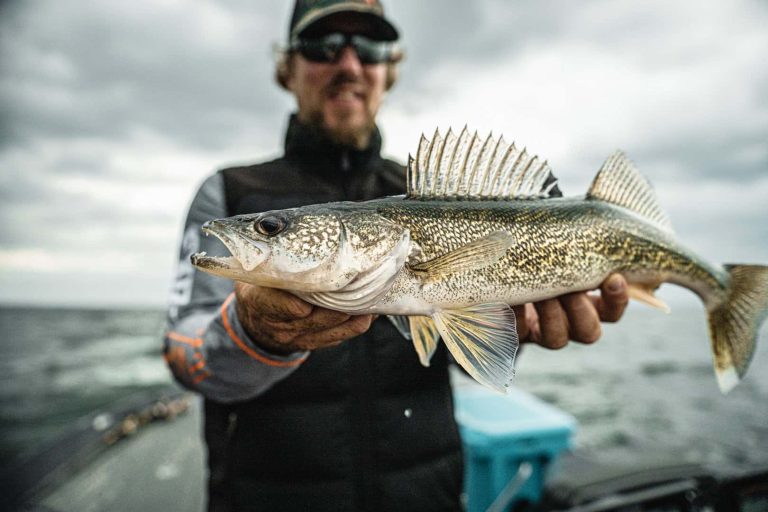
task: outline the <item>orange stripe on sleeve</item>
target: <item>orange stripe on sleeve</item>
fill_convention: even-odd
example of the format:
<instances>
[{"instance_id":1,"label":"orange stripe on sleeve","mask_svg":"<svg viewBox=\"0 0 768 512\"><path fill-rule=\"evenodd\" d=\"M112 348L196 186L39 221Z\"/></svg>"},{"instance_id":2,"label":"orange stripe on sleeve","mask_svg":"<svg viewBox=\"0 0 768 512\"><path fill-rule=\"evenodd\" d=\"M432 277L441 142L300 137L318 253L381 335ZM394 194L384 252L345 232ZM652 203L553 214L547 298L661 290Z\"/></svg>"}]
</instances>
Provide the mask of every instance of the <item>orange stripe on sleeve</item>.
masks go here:
<instances>
[{"instance_id":1,"label":"orange stripe on sleeve","mask_svg":"<svg viewBox=\"0 0 768 512\"><path fill-rule=\"evenodd\" d=\"M211 376L211 374L209 373L202 373L193 378L192 383L196 385L197 384L198 384L207 378Z\"/></svg>"},{"instance_id":2,"label":"orange stripe on sleeve","mask_svg":"<svg viewBox=\"0 0 768 512\"><path fill-rule=\"evenodd\" d=\"M192 338L181 334L174 331L169 331L166 336L170 339L182 343L188 344L194 347L200 347L204 341L200 338Z\"/></svg>"},{"instance_id":3,"label":"orange stripe on sleeve","mask_svg":"<svg viewBox=\"0 0 768 512\"><path fill-rule=\"evenodd\" d=\"M231 327L226 310L229 304L234 298L234 292L227 297L221 307L221 313L224 327L230 337L238 347L251 357L261 362L270 366L281 367L291 367L300 365L306 358L306 356L294 361L280 361L271 359L258 353L251 348L240 339Z\"/></svg>"},{"instance_id":4,"label":"orange stripe on sleeve","mask_svg":"<svg viewBox=\"0 0 768 512\"><path fill-rule=\"evenodd\" d=\"M196 363L190 367L190 373L193 373L205 367L206 364L205 360L201 360Z\"/></svg>"}]
</instances>

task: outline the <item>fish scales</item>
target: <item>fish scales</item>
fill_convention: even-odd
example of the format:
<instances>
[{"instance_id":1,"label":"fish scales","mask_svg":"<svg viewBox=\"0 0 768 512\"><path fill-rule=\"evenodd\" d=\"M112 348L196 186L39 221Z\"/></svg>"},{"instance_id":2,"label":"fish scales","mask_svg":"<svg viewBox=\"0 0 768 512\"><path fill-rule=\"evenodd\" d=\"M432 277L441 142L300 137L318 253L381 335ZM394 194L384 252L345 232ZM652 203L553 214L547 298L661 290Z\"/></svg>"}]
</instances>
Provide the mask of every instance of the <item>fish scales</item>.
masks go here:
<instances>
[{"instance_id":1,"label":"fish scales","mask_svg":"<svg viewBox=\"0 0 768 512\"><path fill-rule=\"evenodd\" d=\"M424 300L438 306L479 301L504 301L510 303L534 301L556 294L594 288L612 272L630 273L635 280L659 281L668 279L702 282L706 288L725 290L728 277L700 261L658 230L609 205L590 205L582 201L560 200L500 201L409 201L387 198L376 207L378 214L409 229L413 241L422 249L418 261L426 261L461 247L467 243L500 230L508 231L514 239L514 247L496 263L480 269L445 275L441 280L423 286ZM412 293L415 287L406 285L404 275L378 305L383 309L386 304L396 303L404 294Z\"/></svg>"},{"instance_id":2,"label":"fish scales","mask_svg":"<svg viewBox=\"0 0 768 512\"><path fill-rule=\"evenodd\" d=\"M192 264L211 274L263 286L284 289L313 304L343 312L388 314L405 338L410 338L422 364L427 365L441 339L456 359L477 381L502 392L510 387L518 341L515 316L510 306L595 288L611 273L620 273L628 280L630 297L667 310L653 292L663 281L689 288L703 300L707 313L714 367L720 389L727 393L745 374L756 344L760 325L768 315L768 267L761 265L712 266L678 242L650 184L621 151L613 154L603 163L585 197L548 198L554 184L548 164L516 146L490 136L483 142L465 129L458 137L450 131L444 139L437 131L431 141L422 136L416 158L409 159L407 195L356 203L331 203L215 220L205 224L202 231L219 237L232 254L229 258L194 254Z\"/></svg>"}]
</instances>

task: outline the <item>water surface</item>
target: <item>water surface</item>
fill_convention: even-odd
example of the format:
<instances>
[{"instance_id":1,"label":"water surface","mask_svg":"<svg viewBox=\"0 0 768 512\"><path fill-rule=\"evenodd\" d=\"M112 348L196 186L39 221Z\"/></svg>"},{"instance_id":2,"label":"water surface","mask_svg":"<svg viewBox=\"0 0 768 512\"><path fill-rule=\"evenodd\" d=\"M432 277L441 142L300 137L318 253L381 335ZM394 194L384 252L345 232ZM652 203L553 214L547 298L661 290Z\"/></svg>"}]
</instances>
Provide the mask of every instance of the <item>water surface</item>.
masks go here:
<instances>
[{"instance_id":1,"label":"water surface","mask_svg":"<svg viewBox=\"0 0 768 512\"><path fill-rule=\"evenodd\" d=\"M674 308L670 315L633 303L620 324L604 326L604 337L592 347L571 343L566 349L554 352L527 345L519 357L516 385L573 414L581 424L574 440L577 447L609 460L632 461L635 457L656 452L670 457L728 468L754 464L768 465L768 332L766 328L746 379L726 397L721 394L714 378L703 310L698 304ZM0 340L0 457L4 460L34 448L94 410L105 407L137 391L163 389L172 381L160 354L164 312L157 310L112 311L106 310L13 308L0 308L0 325L4 334Z\"/></svg>"}]
</instances>

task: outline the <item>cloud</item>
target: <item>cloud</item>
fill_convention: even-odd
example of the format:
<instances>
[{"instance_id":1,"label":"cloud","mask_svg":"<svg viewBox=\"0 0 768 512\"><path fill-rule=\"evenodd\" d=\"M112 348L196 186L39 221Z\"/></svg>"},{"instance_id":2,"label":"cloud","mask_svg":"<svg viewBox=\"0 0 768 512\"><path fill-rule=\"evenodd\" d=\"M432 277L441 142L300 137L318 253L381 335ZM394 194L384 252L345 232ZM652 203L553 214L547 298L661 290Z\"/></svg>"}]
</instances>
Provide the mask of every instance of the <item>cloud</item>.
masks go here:
<instances>
[{"instance_id":1,"label":"cloud","mask_svg":"<svg viewBox=\"0 0 768 512\"><path fill-rule=\"evenodd\" d=\"M3 24L2 46L5 63L1 93L16 134L13 143L25 142L40 136L73 138L82 136L110 138L130 137L134 131L151 131L185 144L215 149L225 147L241 128L239 124L245 116L255 122L261 117L279 114L281 104L274 99L280 94L268 84L272 69L265 37L278 38L271 18L285 7L262 11L251 9L246 13L218 2L106 2L89 3L82 8L58 2L39 2L35 5L15 6L11 18ZM262 89L263 94L254 94L253 88Z\"/></svg>"},{"instance_id":2,"label":"cloud","mask_svg":"<svg viewBox=\"0 0 768 512\"><path fill-rule=\"evenodd\" d=\"M293 99L274 84L270 43L283 40L292 3L281 0L195 0L71 2L36 0L0 3L0 278L3 300L44 296L51 300L92 301L117 289L130 289L133 299L163 304L186 206L199 182L217 167L274 157L280 150L288 112L293 109ZM768 47L768 6L756 0L723 3L599 1L572 3L550 1L514 3L501 0L421 2L390 0L384 4L401 31L407 54L400 77L380 115L386 153L403 162L423 131L467 125L515 139L549 160L568 194L583 193L605 156L620 146L654 182L681 238L712 259L768 261L765 196L768 192L768 69L763 63ZM62 291L53 297L51 283L60 282ZM77 275L89 288L74 286Z\"/></svg>"}]
</instances>

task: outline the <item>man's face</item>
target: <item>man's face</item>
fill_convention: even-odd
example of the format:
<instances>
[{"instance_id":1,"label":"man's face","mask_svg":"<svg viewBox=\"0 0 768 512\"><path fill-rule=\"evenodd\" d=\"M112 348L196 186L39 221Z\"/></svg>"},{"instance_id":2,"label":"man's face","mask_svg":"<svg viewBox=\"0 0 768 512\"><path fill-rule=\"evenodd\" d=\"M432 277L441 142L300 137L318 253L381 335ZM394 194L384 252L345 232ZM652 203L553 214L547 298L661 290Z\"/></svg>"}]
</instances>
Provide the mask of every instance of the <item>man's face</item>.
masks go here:
<instances>
[{"instance_id":1,"label":"man's face","mask_svg":"<svg viewBox=\"0 0 768 512\"><path fill-rule=\"evenodd\" d=\"M384 96L386 87L386 64L362 64L355 51L348 45L335 62L311 62L298 53L292 55L286 84L295 96L298 104L298 117L303 123L323 129L330 138L340 144L360 149L366 148L375 124L375 118ZM350 28L334 26L333 31L351 33Z\"/></svg>"}]
</instances>

